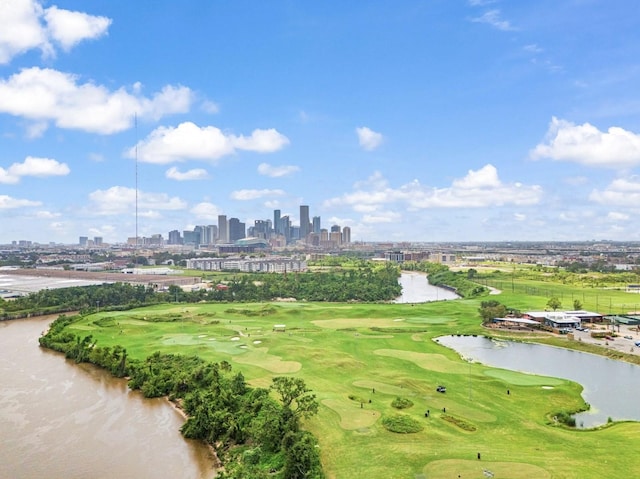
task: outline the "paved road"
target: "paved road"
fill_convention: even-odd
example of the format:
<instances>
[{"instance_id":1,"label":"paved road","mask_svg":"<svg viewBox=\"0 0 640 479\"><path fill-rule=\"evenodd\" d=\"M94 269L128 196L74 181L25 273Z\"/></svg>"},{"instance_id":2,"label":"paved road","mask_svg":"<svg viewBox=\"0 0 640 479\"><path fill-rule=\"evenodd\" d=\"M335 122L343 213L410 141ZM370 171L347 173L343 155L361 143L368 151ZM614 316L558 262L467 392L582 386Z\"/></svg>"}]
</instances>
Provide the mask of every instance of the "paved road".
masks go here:
<instances>
[{"instance_id":1,"label":"paved road","mask_svg":"<svg viewBox=\"0 0 640 479\"><path fill-rule=\"evenodd\" d=\"M575 340L579 340L588 343L595 344L612 349L627 353L636 354L640 354L640 347L637 347L633 344L637 341L640 341L640 334L638 332L636 327L620 326L620 331L616 326L616 333L617 335L614 340L608 340L592 338L590 332L579 331L575 330L573 332ZM633 339L625 339L624 336L629 336Z\"/></svg>"}]
</instances>

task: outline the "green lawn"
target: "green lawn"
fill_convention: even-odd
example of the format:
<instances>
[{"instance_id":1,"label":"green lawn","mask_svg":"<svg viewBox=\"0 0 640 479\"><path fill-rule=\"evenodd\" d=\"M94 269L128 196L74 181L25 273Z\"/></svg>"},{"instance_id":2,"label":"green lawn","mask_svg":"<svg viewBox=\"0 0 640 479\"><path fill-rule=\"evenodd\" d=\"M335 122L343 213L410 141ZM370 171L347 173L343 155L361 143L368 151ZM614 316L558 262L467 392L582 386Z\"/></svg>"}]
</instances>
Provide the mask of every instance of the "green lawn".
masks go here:
<instances>
[{"instance_id":1,"label":"green lawn","mask_svg":"<svg viewBox=\"0 0 640 479\"><path fill-rule=\"evenodd\" d=\"M302 377L317 396L320 404L319 414L304 425L319 438L324 467L328 478L484 478L484 469L494 472L494 478L604 478L630 477L631 471L640 471L640 457L635 453L640 444L640 423L619 423L597 431L571 430L549 424L549 415L561 411L581 408L580 385L559 379L539 377L463 362L456 353L437 344L432 338L451 333L483 334L477 311L480 301L462 300L415 305L359 304L276 303L274 313L264 316L248 314L261 308L262 304L224 304L162 305L137 310L90 315L69 328L80 335L92 334L101 346L121 344L132 357L143 358L157 350L174 353L195 354L213 361L227 360L255 386L268 386L275 375L290 374ZM381 424L382 418L399 413L409 415L424 424L421 433L399 434L387 431ZM399 411L390 406L396 397L409 398L415 406ZM524 298L506 294L494 299L525 303ZM286 324L286 332L273 331L275 324ZM435 391L439 383L447 386L446 395Z\"/></svg>"}]
</instances>

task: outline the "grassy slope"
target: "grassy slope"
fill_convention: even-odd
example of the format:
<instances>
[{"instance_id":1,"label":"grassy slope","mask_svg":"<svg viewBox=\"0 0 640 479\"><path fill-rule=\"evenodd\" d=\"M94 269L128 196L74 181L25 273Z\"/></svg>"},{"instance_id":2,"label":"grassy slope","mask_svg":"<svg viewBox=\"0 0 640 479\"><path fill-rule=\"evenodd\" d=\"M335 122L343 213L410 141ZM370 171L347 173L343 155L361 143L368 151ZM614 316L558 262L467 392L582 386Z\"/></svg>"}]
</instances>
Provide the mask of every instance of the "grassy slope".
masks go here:
<instances>
[{"instance_id":1,"label":"grassy slope","mask_svg":"<svg viewBox=\"0 0 640 479\"><path fill-rule=\"evenodd\" d=\"M139 310L92 315L71 327L80 334L93 334L100 346L122 344L132 356L142 358L156 350L198 355L211 360L227 360L255 386L268 386L273 375L292 374L302 376L321 402L320 414L305 425L320 439L323 462L329 478L407 478L484 477L483 468L493 471L496 478L580 478L629 477L629 471L640 470L640 457L633 452L640 446L640 423L621 423L599 431L573 431L547 425L548 413L581 407L580 386L563 380L529 376L462 362L456 353L438 345L432 338L445 334L457 333L482 334L477 314L479 301L462 300L419 305L371 304L276 304L276 313L265 317L226 312L230 308L258 310L262 305L162 305ZM401 413L410 414L426 426L421 433L402 435L387 432L381 425L380 417L398 412L389 405L396 396L409 397L415 405ZM451 416L475 430L469 431L441 418L443 406ZM150 322L151 318L166 317L170 312L183 318L172 322ZM528 309L543 308L546 298L529 298ZM525 302L525 298L506 295L498 299L508 304ZM287 324L287 332L272 332L273 324ZM446 395L434 391L437 384L447 385ZM482 453L482 461L475 459L478 452ZM428 408L432 417L423 417Z\"/></svg>"}]
</instances>

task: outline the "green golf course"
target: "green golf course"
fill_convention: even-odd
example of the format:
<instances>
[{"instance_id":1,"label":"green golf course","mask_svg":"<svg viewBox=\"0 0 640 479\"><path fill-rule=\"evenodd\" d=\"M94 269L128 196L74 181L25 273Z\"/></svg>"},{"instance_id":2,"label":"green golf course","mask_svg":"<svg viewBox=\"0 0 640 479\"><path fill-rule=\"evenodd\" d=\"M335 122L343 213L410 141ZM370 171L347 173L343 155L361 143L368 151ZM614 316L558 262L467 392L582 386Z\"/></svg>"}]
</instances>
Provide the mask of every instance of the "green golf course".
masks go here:
<instances>
[{"instance_id":1,"label":"green golf course","mask_svg":"<svg viewBox=\"0 0 640 479\"><path fill-rule=\"evenodd\" d=\"M462 360L455 352L439 345L433 338L450 334L497 334L482 327L478 311L481 299L461 300L417 304L309 303L305 302L161 304L134 310L88 314L66 328L79 336L92 335L98 346L123 346L131 357L143 359L156 352L196 355L209 361L227 361L255 387L269 387L274 376L301 377L320 403L318 414L302 423L318 439L323 468L328 478L563 478L631 478L640 468L640 458L633 453L640 444L640 422L613 423L594 430L572 429L555 423L552 416L584 409L580 385L560 379L500 370ZM548 297L522 294L514 289L491 297L522 309L543 309ZM527 333L527 340L549 342L545 333ZM614 292L621 305L634 299ZM567 289L565 294L583 295L581 288ZM550 340L557 345L569 345L564 337ZM406 407L400 409L392 405L399 398ZM446 385L446 394L435 391L438 385Z\"/></svg>"}]
</instances>

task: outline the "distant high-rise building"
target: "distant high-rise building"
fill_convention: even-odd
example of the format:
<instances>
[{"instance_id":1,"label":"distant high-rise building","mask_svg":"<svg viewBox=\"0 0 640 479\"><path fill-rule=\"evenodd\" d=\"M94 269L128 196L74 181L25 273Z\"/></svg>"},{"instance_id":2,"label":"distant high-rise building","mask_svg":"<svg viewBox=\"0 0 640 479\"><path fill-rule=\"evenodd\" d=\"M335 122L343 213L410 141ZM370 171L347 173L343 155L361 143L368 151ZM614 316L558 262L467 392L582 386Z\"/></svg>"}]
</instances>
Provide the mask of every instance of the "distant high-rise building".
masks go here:
<instances>
[{"instance_id":1,"label":"distant high-rise building","mask_svg":"<svg viewBox=\"0 0 640 479\"><path fill-rule=\"evenodd\" d=\"M80 236L79 239L79 245L83 247L86 247L88 244L88 237L86 236Z\"/></svg>"},{"instance_id":2,"label":"distant high-rise building","mask_svg":"<svg viewBox=\"0 0 640 479\"><path fill-rule=\"evenodd\" d=\"M199 243L197 244L204 244L206 243L205 232L205 226L201 226L197 225L196 227L195 225L194 232L198 233L199 239Z\"/></svg>"},{"instance_id":3,"label":"distant high-rise building","mask_svg":"<svg viewBox=\"0 0 640 479\"><path fill-rule=\"evenodd\" d=\"M320 234L321 226L321 220L320 216L314 216L312 220L312 232L316 234Z\"/></svg>"},{"instance_id":4,"label":"distant high-rise building","mask_svg":"<svg viewBox=\"0 0 640 479\"><path fill-rule=\"evenodd\" d=\"M275 234L278 235L283 234L283 232L281 226L281 211L280 209L276 209L275 211L274 209L274 221L273 226Z\"/></svg>"},{"instance_id":5,"label":"distant high-rise building","mask_svg":"<svg viewBox=\"0 0 640 479\"><path fill-rule=\"evenodd\" d=\"M304 240L310 231L309 210L309 205L300 205L300 225L299 232L300 230L299 237L300 239Z\"/></svg>"},{"instance_id":6,"label":"distant high-rise building","mask_svg":"<svg viewBox=\"0 0 640 479\"><path fill-rule=\"evenodd\" d=\"M93 241L95 246L99 246L103 245L103 238L98 236L96 236Z\"/></svg>"},{"instance_id":7,"label":"distant high-rise building","mask_svg":"<svg viewBox=\"0 0 640 479\"><path fill-rule=\"evenodd\" d=\"M168 232L168 244L173 245L178 245L182 244L182 237L180 231L176 230L173 230Z\"/></svg>"},{"instance_id":8,"label":"distant high-rise building","mask_svg":"<svg viewBox=\"0 0 640 479\"><path fill-rule=\"evenodd\" d=\"M280 224L281 232L280 234L284 235L286 243L288 243L292 240L291 224L289 216L287 215L288 216L283 216L280 220Z\"/></svg>"},{"instance_id":9,"label":"distant high-rise building","mask_svg":"<svg viewBox=\"0 0 640 479\"><path fill-rule=\"evenodd\" d=\"M218 215L218 242L223 244L229 242L229 237L228 224L226 215Z\"/></svg>"},{"instance_id":10,"label":"distant high-rise building","mask_svg":"<svg viewBox=\"0 0 640 479\"><path fill-rule=\"evenodd\" d=\"M246 223L240 222L238 218L230 218L228 222L229 242L234 242L238 240L246 237L245 224Z\"/></svg>"},{"instance_id":11,"label":"distant high-rise building","mask_svg":"<svg viewBox=\"0 0 640 479\"><path fill-rule=\"evenodd\" d=\"M343 244L347 244L351 242L351 231L350 227L346 226L342 228L342 242Z\"/></svg>"},{"instance_id":12,"label":"distant high-rise building","mask_svg":"<svg viewBox=\"0 0 640 479\"><path fill-rule=\"evenodd\" d=\"M258 238L268 239L269 235L270 227L270 222L263 220L255 220L251 235Z\"/></svg>"},{"instance_id":13,"label":"distant high-rise building","mask_svg":"<svg viewBox=\"0 0 640 479\"><path fill-rule=\"evenodd\" d=\"M206 241L204 241L204 244L210 245L215 244L218 234L218 227L215 225L209 225L205 227L205 235Z\"/></svg>"},{"instance_id":14,"label":"distant high-rise building","mask_svg":"<svg viewBox=\"0 0 640 479\"><path fill-rule=\"evenodd\" d=\"M188 245L196 246L200 244L201 243L201 239L200 234L199 232L194 230L195 231L184 230L183 233L183 244Z\"/></svg>"},{"instance_id":15,"label":"distant high-rise building","mask_svg":"<svg viewBox=\"0 0 640 479\"><path fill-rule=\"evenodd\" d=\"M331 231L332 233L337 232L341 232L341 227L338 225L334 225L331 227Z\"/></svg>"}]
</instances>

